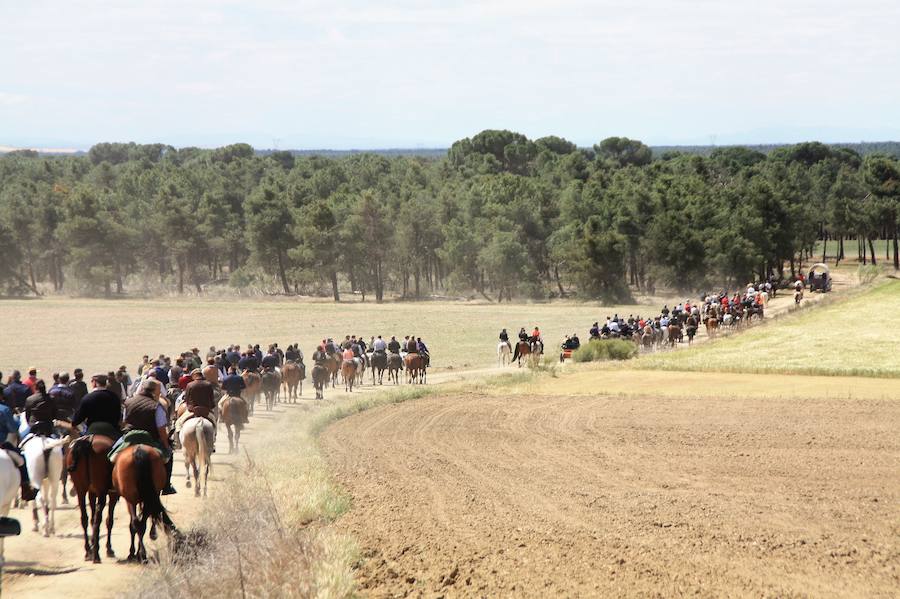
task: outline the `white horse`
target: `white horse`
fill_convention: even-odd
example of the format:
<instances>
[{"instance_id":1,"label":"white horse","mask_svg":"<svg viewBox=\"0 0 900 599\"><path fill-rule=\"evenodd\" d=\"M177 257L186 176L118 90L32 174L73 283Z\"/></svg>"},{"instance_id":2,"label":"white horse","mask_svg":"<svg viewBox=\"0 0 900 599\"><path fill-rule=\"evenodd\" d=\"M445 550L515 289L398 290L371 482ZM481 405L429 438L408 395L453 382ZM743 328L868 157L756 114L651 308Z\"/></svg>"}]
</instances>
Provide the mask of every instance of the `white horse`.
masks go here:
<instances>
[{"instance_id":1,"label":"white horse","mask_svg":"<svg viewBox=\"0 0 900 599\"><path fill-rule=\"evenodd\" d=\"M202 496L207 497L207 485L209 473L211 469L211 457L215 436L215 425L206 418L194 417L184 423L180 433L180 437L187 475L186 487L191 488L191 471L193 470L195 490L195 496L199 497L201 493L200 475L202 471Z\"/></svg>"},{"instance_id":2,"label":"white horse","mask_svg":"<svg viewBox=\"0 0 900 599\"><path fill-rule=\"evenodd\" d=\"M511 351L508 342L500 342L497 347L498 362L502 366L508 366L511 362Z\"/></svg>"},{"instance_id":3,"label":"white horse","mask_svg":"<svg viewBox=\"0 0 900 599\"><path fill-rule=\"evenodd\" d=\"M4 450L0 450L0 516L7 517L12 505L16 497L21 484L21 477L17 466L13 461L8 452ZM0 537L0 567L4 562L4 556L3 552L4 542L3 537Z\"/></svg>"},{"instance_id":4,"label":"white horse","mask_svg":"<svg viewBox=\"0 0 900 599\"><path fill-rule=\"evenodd\" d=\"M33 531L38 532L42 527L45 538L55 534L55 516L57 497L61 480L63 465L63 455L62 446L69 441L68 437L61 439L53 439L34 435L26 439L21 447L26 463L31 485L38 491L32 511L34 524ZM39 516L39 512L43 512L44 520L41 528Z\"/></svg>"}]
</instances>

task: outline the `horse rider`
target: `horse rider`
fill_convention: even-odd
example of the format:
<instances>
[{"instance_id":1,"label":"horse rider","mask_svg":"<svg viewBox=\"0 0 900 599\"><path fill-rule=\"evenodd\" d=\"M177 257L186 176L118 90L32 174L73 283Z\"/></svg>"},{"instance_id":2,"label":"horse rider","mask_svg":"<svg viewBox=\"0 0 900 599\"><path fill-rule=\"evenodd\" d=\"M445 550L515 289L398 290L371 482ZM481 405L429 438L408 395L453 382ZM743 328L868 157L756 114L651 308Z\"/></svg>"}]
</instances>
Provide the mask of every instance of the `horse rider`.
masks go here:
<instances>
[{"instance_id":1,"label":"horse rider","mask_svg":"<svg viewBox=\"0 0 900 599\"><path fill-rule=\"evenodd\" d=\"M428 349L425 344L420 337L416 339L416 345L417 353L421 354L424 358L426 367L430 366L430 354Z\"/></svg>"},{"instance_id":2,"label":"horse rider","mask_svg":"<svg viewBox=\"0 0 900 599\"><path fill-rule=\"evenodd\" d=\"M388 351L394 354L400 355L401 347L395 336L392 336L390 341L388 342L387 347Z\"/></svg>"},{"instance_id":3,"label":"horse rider","mask_svg":"<svg viewBox=\"0 0 900 599\"><path fill-rule=\"evenodd\" d=\"M328 338L327 342L325 344L324 349L328 355L332 355L337 352L337 346L332 338Z\"/></svg>"},{"instance_id":4,"label":"horse rider","mask_svg":"<svg viewBox=\"0 0 900 599\"><path fill-rule=\"evenodd\" d=\"M82 398L72 418L72 425L76 427L84 422L87 434L97 434L109 437L115 440L121 436L121 429L122 403L118 396L108 389L108 377L104 374L96 374L91 379L91 385L93 390Z\"/></svg>"},{"instance_id":5,"label":"horse rider","mask_svg":"<svg viewBox=\"0 0 900 599\"><path fill-rule=\"evenodd\" d=\"M57 383L48 392L53 402L56 414L56 419L63 421L71 422L74 413L77 406L75 394L69 383L70 379L70 375L66 372L61 372Z\"/></svg>"},{"instance_id":6,"label":"horse rider","mask_svg":"<svg viewBox=\"0 0 900 599\"><path fill-rule=\"evenodd\" d=\"M21 382L21 375L19 371L15 369L12 373L3 391L4 401L11 410L20 411L24 408L26 400L31 394L29 387Z\"/></svg>"},{"instance_id":7,"label":"horse rider","mask_svg":"<svg viewBox=\"0 0 900 599\"><path fill-rule=\"evenodd\" d=\"M314 364L319 365L323 365L329 358L329 357L323 345L319 345L314 353L312 357Z\"/></svg>"},{"instance_id":8,"label":"horse rider","mask_svg":"<svg viewBox=\"0 0 900 599\"><path fill-rule=\"evenodd\" d=\"M274 347L270 347L268 352L262 359L261 364L263 368L269 370L273 370L278 367L278 358L274 351Z\"/></svg>"},{"instance_id":9,"label":"horse rider","mask_svg":"<svg viewBox=\"0 0 900 599\"><path fill-rule=\"evenodd\" d=\"M353 351L350 347L346 347L343 351L341 355L343 360L346 361L353 361L355 356L354 352Z\"/></svg>"},{"instance_id":10,"label":"horse rider","mask_svg":"<svg viewBox=\"0 0 900 599\"><path fill-rule=\"evenodd\" d=\"M242 390L246 388L246 384L243 378L237 372L234 365L228 367L228 373L223 380L221 385L223 390L230 396L235 397L241 397Z\"/></svg>"},{"instance_id":11,"label":"horse rider","mask_svg":"<svg viewBox=\"0 0 900 599\"><path fill-rule=\"evenodd\" d=\"M535 344L539 343L543 344L540 331L538 326L535 326L530 337L531 344Z\"/></svg>"},{"instance_id":12,"label":"horse rider","mask_svg":"<svg viewBox=\"0 0 900 599\"><path fill-rule=\"evenodd\" d=\"M387 345L380 334L379 334L372 344L372 348L374 353L385 354L387 349Z\"/></svg>"},{"instance_id":13,"label":"horse rider","mask_svg":"<svg viewBox=\"0 0 900 599\"><path fill-rule=\"evenodd\" d=\"M161 384L156 379L148 378L142 382L139 391L125 402L125 426L130 430L141 430L149 434L153 441L153 445L160 451L166 464L166 482L162 494L169 495L177 493L171 483L173 464L173 454L168 435L168 418L165 400L160 398Z\"/></svg>"},{"instance_id":14,"label":"horse rider","mask_svg":"<svg viewBox=\"0 0 900 599\"><path fill-rule=\"evenodd\" d=\"M589 331L589 335L591 339L600 337L600 331L599 322L594 322Z\"/></svg>"},{"instance_id":15,"label":"horse rider","mask_svg":"<svg viewBox=\"0 0 900 599\"><path fill-rule=\"evenodd\" d=\"M49 437L55 433L53 421L56 415L56 409L52 398L47 392L44 381L39 379L35 384L35 393L28 398L25 407L25 417L32 434L43 437Z\"/></svg>"},{"instance_id":16,"label":"horse rider","mask_svg":"<svg viewBox=\"0 0 900 599\"><path fill-rule=\"evenodd\" d=\"M202 373L199 369L195 369L191 374L192 381L185 390L184 394L185 412L176 420L175 427L176 434L180 433L184 423L192 417L203 417L216 425L214 412L216 408L215 389L208 381L204 379Z\"/></svg>"},{"instance_id":17,"label":"horse rider","mask_svg":"<svg viewBox=\"0 0 900 599\"><path fill-rule=\"evenodd\" d=\"M297 362L300 358L300 354L298 350L295 350L295 345L289 345L285 352L284 357L286 362Z\"/></svg>"},{"instance_id":18,"label":"horse rider","mask_svg":"<svg viewBox=\"0 0 900 599\"><path fill-rule=\"evenodd\" d=\"M36 496L36 490L31 486L25 461L20 450L7 439L11 435L18 436L18 427L16 423L11 410L7 405L0 403L0 449L6 450L10 455L10 457L19 470L20 476L22 500L27 501L33 500Z\"/></svg>"},{"instance_id":19,"label":"horse rider","mask_svg":"<svg viewBox=\"0 0 900 599\"><path fill-rule=\"evenodd\" d=\"M241 358L238 363L238 369L242 371L257 372L259 368L259 362L251 349L250 351L243 353Z\"/></svg>"},{"instance_id":20,"label":"horse rider","mask_svg":"<svg viewBox=\"0 0 900 599\"><path fill-rule=\"evenodd\" d=\"M573 333L571 340L572 348L575 349L579 349L580 347L580 340L577 335L577 333Z\"/></svg>"},{"instance_id":21,"label":"horse rider","mask_svg":"<svg viewBox=\"0 0 900 599\"><path fill-rule=\"evenodd\" d=\"M523 342L527 342L528 340L528 335L526 331L525 327L521 327L519 333L518 331L518 336L519 340Z\"/></svg>"},{"instance_id":22,"label":"horse rider","mask_svg":"<svg viewBox=\"0 0 900 599\"><path fill-rule=\"evenodd\" d=\"M499 341L506 344L512 352L512 347L509 340L509 336L507 331L504 327L499 334Z\"/></svg>"},{"instance_id":23,"label":"horse rider","mask_svg":"<svg viewBox=\"0 0 900 599\"><path fill-rule=\"evenodd\" d=\"M416 340L415 336L410 336L406 342L406 349L405 347L407 353L418 353L418 344Z\"/></svg>"}]
</instances>

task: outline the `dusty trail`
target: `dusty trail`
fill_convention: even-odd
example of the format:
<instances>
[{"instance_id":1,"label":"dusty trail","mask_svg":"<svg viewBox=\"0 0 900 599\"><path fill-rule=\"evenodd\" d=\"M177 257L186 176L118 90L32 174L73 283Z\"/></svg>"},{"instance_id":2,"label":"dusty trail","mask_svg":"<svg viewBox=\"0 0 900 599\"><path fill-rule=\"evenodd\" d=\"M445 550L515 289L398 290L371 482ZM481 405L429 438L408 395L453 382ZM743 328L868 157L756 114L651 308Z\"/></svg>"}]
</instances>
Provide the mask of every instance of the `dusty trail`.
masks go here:
<instances>
[{"instance_id":1,"label":"dusty trail","mask_svg":"<svg viewBox=\"0 0 900 599\"><path fill-rule=\"evenodd\" d=\"M128 589L130 583L143 572L141 566L119 562L127 556L129 543L127 508L121 501L116 510L116 521L113 533L113 546L118 559L106 559L98 565L83 561L83 543L77 499L71 497L69 506L60 506L56 515L56 537L45 538L31 531L31 510L13 509L10 516L19 519L23 528L22 536L6 539L5 553L7 561L3 573L3 596L47 598L60 596L101 598L118 596ZM241 447L255 457L255 440L274 433L280 427L293 426L307 419L315 418L321 410L352 399L392 391L398 387L387 385L376 387L366 384L350 396L341 389L327 390L326 401L318 402L309 398L313 391L311 385L304 385L304 397L299 404L277 404L272 412L258 409L241 436ZM185 489L183 459L179 451L175 457L173 483L179 493L162 499L179 529L187 529L199 516L204 500L194 498L193 489ZM226 477L231 476L237 463L245 459L243 455L227 455L227 438L224 428L220 427L209 485L209 497L205 501L215 503L217 493ZM491 374L494 370L429 373L429 386L458 381L465 377ZM105 516L101 543L105 542ZM156 545L148 540L148 552Z\"/></svg>"},{"instance_id":2,"label":"dusty trail","mask_svg":"<svg viewBox=\"0 0 900 599\"><path fill-rule=\"evenodd\" d=\"M460 395L382 407L335 423L321 437L326 455L355 502L338 525L358 538L364 553L358 578L365 594L373 596L428 596L668 595L698 592L705 596L743 595L892 596L900 582L900 521L896 508L900 499L900 406L892 400L858 400L848 404L833 400L792 399L696 400L648 398L564 397L509 397Z\"/></svg>"}]
</instances>

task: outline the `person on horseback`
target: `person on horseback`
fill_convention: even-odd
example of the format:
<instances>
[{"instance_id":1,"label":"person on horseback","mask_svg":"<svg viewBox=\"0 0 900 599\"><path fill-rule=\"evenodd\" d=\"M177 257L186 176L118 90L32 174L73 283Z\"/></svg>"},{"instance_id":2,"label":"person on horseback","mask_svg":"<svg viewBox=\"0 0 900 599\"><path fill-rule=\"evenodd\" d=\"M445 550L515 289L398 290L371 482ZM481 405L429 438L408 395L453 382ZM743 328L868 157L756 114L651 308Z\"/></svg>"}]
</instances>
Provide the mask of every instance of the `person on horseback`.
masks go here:
<instances>
[{"instance_id":1,"label":"person on horseback","mask_svg":"<svg viewBox=\"0 0 900 599\"><path fill-rule=\"evenodd\" d=\"M14 370L8 380L7 384L3 391L4 401L11 410L20 411L24 408L25 402L31 393L27 385L23 384L21 380L21 375L19 371Z\"/></svg>"},{"instance_id":2,"label":"person on horseback","mask_svg":"<svg viewBox=\"0 0 900 599\"><path fill-rule=\"evenodd\" d=\"M352 349L348 347L348 348L344 349L342 353L342 359L345 361L353 361L355 355Z\"/></svg>"},{"instance_id":3,"label":"person on horseback","mask_svg":"<svg viewBox=\"0 0 900 599\"><path fill-rule=\"evenodd\" d=\"M176 436L180 433L184 423L192 417L204 417L215 425L216 423L214 412L216 408L215 391L212 385L205 379L199 369L195 369L191 373L192 382L186 388L184 394L185 412L176 420L175 427Z\"/></svg>"},{"instance_id":4,"label":"person on horseback","mask_svg":"<svg viewBox=\"0 0 900 599\"><path fill-rule=\"evenodd\" d=\"M56 411L54 403L47 391L44 381L39 379L35 385L35 393L26 400L25 411L25 417L32 434L44 437L49 437L55 433L54 428L53 421L56 415Z\"/></svg>"},{"instance_id":5,"label":"person on horseback","mask_svg":"<svg viewBox=\"0 0 900 599\"><path fill-rule=\"evenodd\" d=\"M512 347L509 340L509 336L506 329L504 327L499 334L499 339L501 343L505 343L509 348L512 352Z\"/></svg>"},{"instance_id":6,"label":"person on horseback","mask_svg":"<svg viewBox=\"0 0 900 599\"><path fill-rule=\"evenodd\" d=\"M278 358L274 348L270 346L268 353L262 358L261 364L264 369L269 370L274 370L278 365Z\"/></svg>"},{"instance_id":7,"label":"person on horseback","mask_svg":"<svg viewBox=\"0 0 900 599\"><path fill-rule=\"evenodd\" d=\"M319 365L324 365L329 358L329 357L323 345L319 345L314 353L312 357L314 364Z\"/></svg>"},{"instance_id":8,"label":"person on horseback","mask_svg":"<svg viewBox=\"0 0 900 599\"><path fill-rule=\"evenodd\" d=\"M96 374L91 379L92 391L81 400L72 419L72 424L76 427L84 422L87 434L98 434L117 440L121 435L122 402L108 387L108 377L104 374Z\"/></svg>"},{"instance_id":9,"label":"person on horseback","mask_svg":"<svg viewBox=\"0 0 900 599\"><path fill-rule=\"evenodd\" d=\"M169 441L167 409L160 397L161 384L150 377L142 383L139 391L125 402L125 427L129 432L137 430L144 431L149 435L151 440L150 444L160 451L166 463L166 482L162 494L171 495L177 492L171 484L171 480L173 464L173 452ZM123 438L112 449L113 453L121 443Z\"/></svg>"},{"instance_id":10,"label":"person on horseback","mask_svg":"<svg viewBox=\"0 0 900 599\"><path fill-rule=\"evenodd\" d=\"M594 338L600 338L600 331L599 322L594 322L589 331L589 338L593 339Z\"/></svg>"},{"instance_id":11,"label":"person on horseback","mask_svg":"<svg viewBox=\"0 0 900 599\"><path fill-rule=\"evenodd\" d=\"M35 499L36 495L36 490L31 486L26 464L23 456L21 452L17 447L7 440L10 435L18 436L18 427L14 418L11 409L6 405L0 402L0 449L6 450L10 455L11 459L18 469L20 474L21 492L23 500L28 501Z\"/></svg>"},{"instance_id":12,"label":"person on horseback","mask_svg":"<svg viewBox=\"0 0 900 599\"><path fill-rule=\"evenodd\" d=\"M228 368L228 374L223 380L221 385L223 389L229 396L236 397L241 397L242 390L246 388L246 384L242 376L238 374L236 369L233 365Z\"/></svg>"},{"instance_id":13,"label":"person on horseback","mask_svg":"<svg viewBox=\"0 0 900 599\"><path fill-rule=\"evenodd\" d=\"M419 336L416 340L416 348L418 353L424 357L426 367L430 366L430 354L428 349Z\"/></svg>"},{"instance_id":14,"label":"person on horseback","mask_svg":"<svg viewBox=\"0 0 900 599\"><path fill-rule=\"evenodd\" d=\"M69 384L70 380L70 375L66 372L62 372L59 376L58 382L48 392L54 406L56 415L56 419L64 421L70 422L77 406L75 394Z\"/></svg>"},{"instance_id":15,"label":"person on horseback","mask_svg":"<svg viewBox=\"0 0 900 599\"><path fill-rule=\"evenodd\" d=\"M392 336L390 340L387 345L388 351L394 354L400 354L401 347L395 336Z\"/></svg>"},{"instance_id":16,"label":"person on horseback","mask_svg":"<svg viewBox=\"0 0 900 599\"><path fill-rule=\"evenodd\" d=\"M285 352L284 357L286 362L295 362L300 359L300 355L299 351L295 350L295 346L290 344Z\"/></svg>"},{"instance_id":17,"label":"person on horseback","mask_svg":"<svg viewBox=\"0 0 900 599\"><path fill-rule=\"evenodd\" d=\"M528 335L526 331L525 327L521 327L519 332L518 333L518 337L520 341L527 342L528 340Z\"/></svg>"},{"instance_id":18,"label":"person on horseback","mask_svg":"<svg viewBox=\"0 0 900 599\"><path fill-rule=\"evenodd\" d=\"M410 336L406 342L406 349L407 353L418 353L418 344L416 340L415 336Z\"/></svg>"},{"instance_id":19,"label":"person on horseback","mask_svg":"<svg viewBox=\"0 0 900 599\"><path fill-rule=\"evenodd\" d=\"M373 352L375 353L384 354L387 349L387 345L380 334L372 344Z\"/></svg>"}]
</instances>

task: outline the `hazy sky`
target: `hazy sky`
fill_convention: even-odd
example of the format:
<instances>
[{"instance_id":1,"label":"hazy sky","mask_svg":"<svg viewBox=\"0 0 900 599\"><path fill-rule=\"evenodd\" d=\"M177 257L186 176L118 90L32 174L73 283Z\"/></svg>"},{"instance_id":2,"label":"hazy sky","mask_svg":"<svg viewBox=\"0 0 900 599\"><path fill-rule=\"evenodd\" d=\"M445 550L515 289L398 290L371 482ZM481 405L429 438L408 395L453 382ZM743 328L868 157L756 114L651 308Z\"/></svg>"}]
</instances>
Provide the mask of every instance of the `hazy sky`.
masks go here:
<instances>
[{"instance_id":1,"label":"hazy sky","mask_svg":"<svg viewBox=\"0 0 900 599\"><path fill-rule=\"evenodd\" d=\"M584 146L611 135L625 135L653 143L739 143L900 139L900 3L896 0L736 0L550 1L522 0L345 1L205 0L0 0L0 145L87 147L98 141L131 141L210 146L245 140L257 147L312 148L441 147L486 128L509 128L533 137L556 133Z\"/></svg>"}]
</instances>

